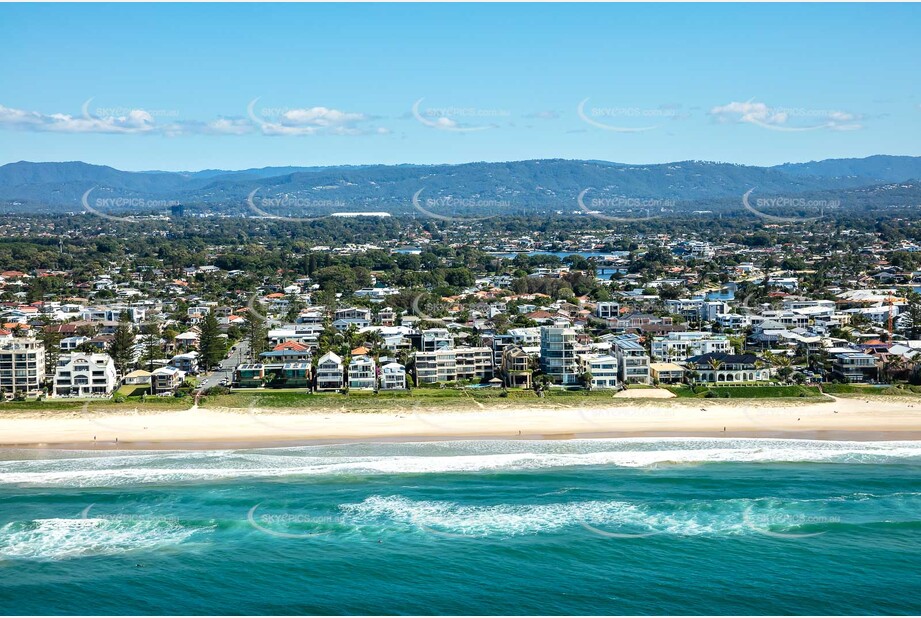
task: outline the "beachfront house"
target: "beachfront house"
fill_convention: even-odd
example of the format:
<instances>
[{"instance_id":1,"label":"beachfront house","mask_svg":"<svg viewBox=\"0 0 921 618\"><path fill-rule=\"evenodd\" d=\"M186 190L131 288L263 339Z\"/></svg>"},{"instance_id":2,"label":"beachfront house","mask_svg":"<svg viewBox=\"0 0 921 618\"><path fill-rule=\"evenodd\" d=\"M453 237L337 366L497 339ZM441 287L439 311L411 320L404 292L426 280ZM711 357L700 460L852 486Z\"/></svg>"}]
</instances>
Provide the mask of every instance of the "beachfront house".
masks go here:
<instances>
[{"instance_id":1,"label":"beachfront house","mask_svg":"<svg viewBox=\"0 0 921 618\"><path fill-rule=\"evenodd\" d=\"M114 362L108 354L102 353L72 353L59 356L54 379L53 396L58 397L109 397L117 385L117 373Z\"/></svg>"},{"instance_id":2,"label":"beachfront house","mask_svg":"<svg viewBox=\"0 0 921 618\"><path fill-rule=\"evenodd\" d=\"M151 374L151 394L158 396L168 396L173 395L182 384L186 374L181 370L175 367L169 366L165 366L154 370Z\"/></svg>"},{"instance_id":3,"label":"beachfront house","mask_svg":"<svg viewBox=\"0 0 921 618\"><path fill-rule=\"evenodd\" d=\"M318 391L331 390L338 390L342 388L344 383L344 374L342 358L333 352L328 352L318 359L316 371L316 387Z\"/></svg>"},{"instance_id":4,"label":"beachfront house","mask_svg":"<svg viewBox=\"0 0 921 618\"><path fill-rule=\"evenodd\" d=\"M235 386L242 388L247 388L262 387L265 376L265 366L260 363L256 363L250 364L239 364L236 369L234 382Z\"/></svg>"},{"instance_id":5,"label":"beachfront house","mask_svg":"<svg viewBox=\"0 0 921 618\"><path fill-rule=\"evenodd\" d=\"M503 349L501 356L501 371L504 381L504 385L510 388L515 387L527 389L531 388L532 382L531 356L527 353L519 346L512 345Z\"/></svg>"},{"instance_id":6,"label":"beachfront house","mask_svg":"<svg viewBox=\"0 0 921 618\"><path fill-rule=\"evenodd\" d=\"M406 371L405 366L397 362L391 362L381 366L381 390L402 390L406 388Z\"/></svg>"},{"instance_id":7,"label":"beachfront house","mask_svg":"<svg viewBox=\"0 0 921 618\"><path fill-rule=\"evenodd\" d=\"M585 385L594 390L617 389L619 385L619 381L618 360L616 356L605 354L584 354L579 356L579 361L583 376L590 375L590 381Z\"/></svg>"},{"instance_id":8,"label":"beachfront house","mask_svg":"<svg viewBox=\"0 0 921 618\"><path fill-rule=\"evenodd\" d=\"M750 353L740 354L713 353L689 357L686 362L687 368L693 368L697 376L696 380L700 382L719 383L731 383L765 381L770 380L770 369L762 363L756 355Z\"/></svg>"},{"instance_id":9,"label":"beachfront house","mask_svg":"<svg viewBox=\"0 0 921 618\"><path fill-rule=\"evenodd\" d=\"M348 367L348 383L349 389L360 389L371 390L375 389L377 385L376 366L374 359L366 355L359 355L351 358Z\"/></svg>"},{"instance_id":10,"label":"beachfront house","mask_svg":"<svg viewBox=\"0 0 921 618\"><path fill-rule=\"evenodd\" d=\"M878 370L876 357L870 354L855 351L838 354L835 358L833 364L833 377L847 383L860 383L873 381L877 379L878 374Z\"/></svg>"}]
</instances>

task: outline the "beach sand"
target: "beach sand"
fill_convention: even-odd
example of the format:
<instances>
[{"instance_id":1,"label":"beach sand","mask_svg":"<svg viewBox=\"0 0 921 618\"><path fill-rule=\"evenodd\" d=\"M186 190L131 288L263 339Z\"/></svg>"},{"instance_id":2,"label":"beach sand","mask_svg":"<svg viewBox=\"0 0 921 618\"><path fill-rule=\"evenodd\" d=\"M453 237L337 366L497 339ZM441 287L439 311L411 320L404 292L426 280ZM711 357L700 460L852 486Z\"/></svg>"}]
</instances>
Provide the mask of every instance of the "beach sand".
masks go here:
<instances>
[{"instance_id":1,"label":"beach sand","mask_svg":"<svg viewBox=\"0 0 921 618\"><path fill-rule=\"evenodd\" d=\"M756 437L849 440L921 440L921 403L909 398L876 398L847 398L818 402L755 400L653 400L631 399L587 406L521 407L491 405L462 411L436 411L411 408L373 412L338 412L193 408L179 412L119 413L78 412L40 413L8 412L0 418L0 447L130 449L233 448L358 441L404 441L458 439L561 439L603 437Z\"/></svg>"}]
</instances>

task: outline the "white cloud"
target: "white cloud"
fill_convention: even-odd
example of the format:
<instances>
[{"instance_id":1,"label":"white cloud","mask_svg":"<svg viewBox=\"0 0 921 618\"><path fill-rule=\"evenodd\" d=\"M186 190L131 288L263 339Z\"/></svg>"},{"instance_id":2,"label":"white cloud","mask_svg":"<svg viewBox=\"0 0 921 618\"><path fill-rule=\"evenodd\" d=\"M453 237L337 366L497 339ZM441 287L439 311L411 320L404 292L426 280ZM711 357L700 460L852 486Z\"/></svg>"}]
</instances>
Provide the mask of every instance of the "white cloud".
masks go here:
<instances>
[{"instance_id":1,"label":"white cloud","mask_svg":"<svg viewBox=\"0 0 921 618\"><path fill-rule=\"evenodd\" d=\"M288 110L282 116L284 124L297 126L334 127L348 126L358 122L367 120L366 115L359 113L351 113L324 107L312 107L314 108Z\"/></svg>"},{"instance_id":2,"label":"white cloud","mask_svg":"<svg viewBox=\"0 0 921 618\"><path fill-rule=\"evenodd\" d=\"M365 125L371 119L368 115L356 112L349 112L321 106L306 108L285 109L273 114L255 108L256 98L248 106L249 119L266 135L287 135L294 136L323 134L342 135L360 135L389 133L389 130L378 127L369 127Z\"/></svg>"},{"instance_id":3,"label":"white cloud","mask_svg":"<svg viewBox=\"0 0 921 618\"><path fill-rule=\"evenodd\" d=\"M0 127L23 130L70 133L115 133L120 134L153 132L156 128L153 117L146 111L139 109L129 111L124 115L100 117L77 117L63 113L48 114L11 108L0 105Z\"/></svg>"},{"instance_id":4,"label":"white cloud","mask_svg":"<svg viewBox=\"0 0 921 618\"><path fill-rule=\"evenodd\" d=\"M461 125L454 120L445 116L441 116L432 122L440 128L457 128Z\"/></svg>"},{"instance_id":5,"label":"white cloud","mask_svg":"<svg viewBox=\"0 0 921 618\"><path fill-rule=\"evenodd\" d=\"M90 114L85 103L82 117L59 113L50 114L7 107L0 105L0 129L66 133L131 134L156 134L172 137L186 135L244 135L260 131L265 135L309 135L321 133L344 135L386 134L390 131L382 127L365 127L360 124L371 120L366 114L349 112L323 107L285 110L274 121L266 121L251 113L249 118L219 118L211 121L179 120L158 124L153 114L142 109L120 109L116 112Z\"/></svg>"},{"instance_id":6,"label":"white cloud","mask_svg":"<svg viewBox=\"0 0 921 618\"><path fill-rule=\"evenodd\" d=\"M783 124L788 120L787 116L784 112L774 113L765 103L750 102L732 102L727 105L713 107L709 113L721 122L756 122L768 124Z\"/></svg>"},{"instance_id":7,"label":"white cloud","mask_svg":"<svg viewBox=\"0 0 921 618\"><path fill-rule=\"evenodd\" d=\"M805 131L819 129L827 129L840 131L862 129L863 125L858 122L862 117L851 113L838 110L830 110L791 108L773 108L764 103L751 100L745 102L735 102L711 108L709 114L717 121L723 123L746 123L755 124L766 128L783 131Z\"/></svg>"}]
</instances>

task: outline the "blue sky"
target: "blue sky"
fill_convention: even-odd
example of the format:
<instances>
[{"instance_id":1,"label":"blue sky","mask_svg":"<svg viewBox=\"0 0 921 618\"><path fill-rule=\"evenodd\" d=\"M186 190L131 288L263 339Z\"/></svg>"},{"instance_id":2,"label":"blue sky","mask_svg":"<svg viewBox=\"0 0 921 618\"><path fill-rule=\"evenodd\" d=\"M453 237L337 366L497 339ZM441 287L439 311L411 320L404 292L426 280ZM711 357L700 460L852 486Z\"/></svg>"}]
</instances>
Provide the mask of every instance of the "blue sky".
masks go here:
<instances>
[{"instance_id":1,"label":"blue sky","mask_svg":"<svg viewBox=\"0 0 921 618\"><path fill-rule=\"evenodd\" d=\"M582 4L366 5L16 5L0 4L0 162L81 160L131 170L187 170L294 165L428 163L561 158L650 163L695 159L763 165L793 161L886 154L920 155L921 131L921 7L915 5L793 4L621 5Z\"/></svg>"}]
</instances>

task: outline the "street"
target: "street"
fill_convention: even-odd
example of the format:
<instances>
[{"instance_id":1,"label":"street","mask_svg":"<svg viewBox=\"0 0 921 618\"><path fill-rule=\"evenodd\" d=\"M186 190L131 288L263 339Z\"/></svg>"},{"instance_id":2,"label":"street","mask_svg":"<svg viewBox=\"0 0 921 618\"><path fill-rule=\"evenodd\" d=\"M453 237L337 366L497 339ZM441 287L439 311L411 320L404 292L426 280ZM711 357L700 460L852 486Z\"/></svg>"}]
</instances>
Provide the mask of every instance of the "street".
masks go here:
<instances>
[{"instance_id":1,"label":"street","mask_svg":"<svg viewBox=\"0 0 921 618\"><path fill-rule=\"evenodd\" d=\"M233 377L233 373L237 365L246 361L249 348L249 343L246 341L240 341L235 346L234 352L227 358L221 361L219 369L213 372L203 373L198 389L200 393L204 393L211 388L219 385L222 380L226 379L232 382Z\"/></svg>"}]
</instances>

